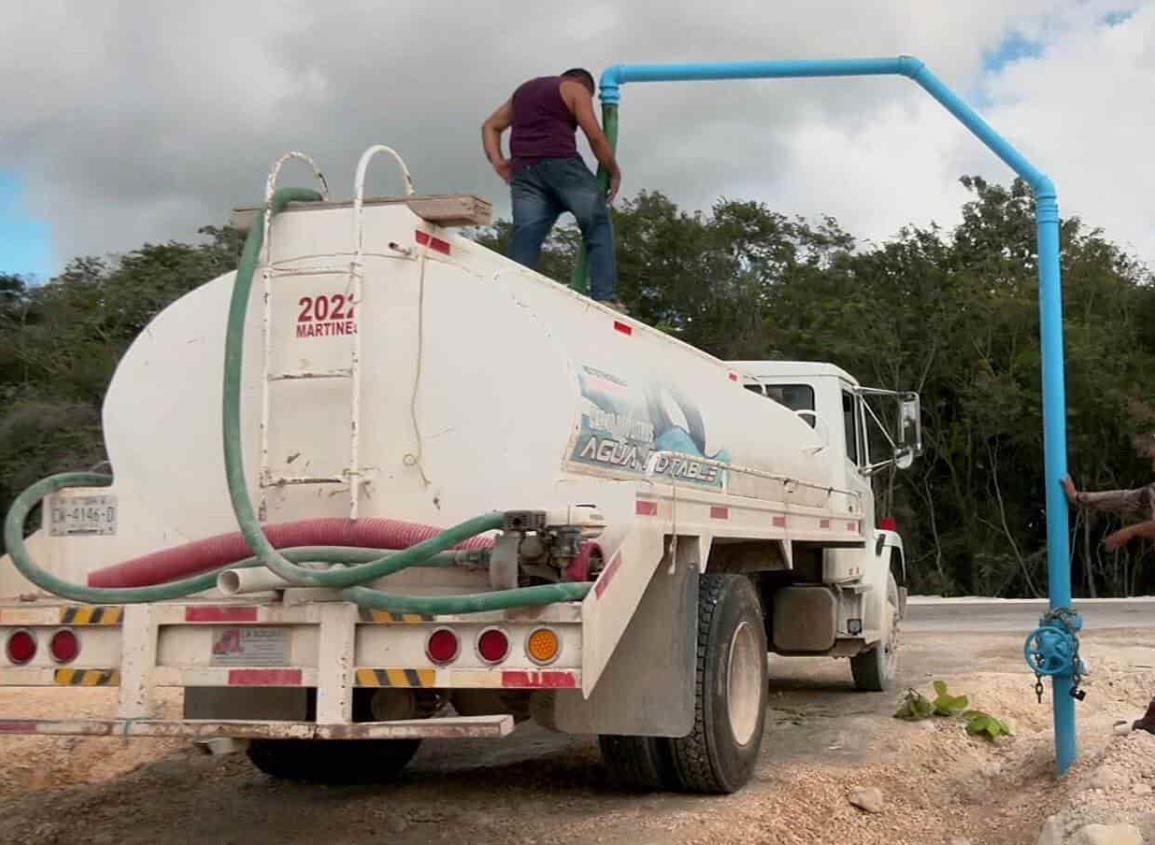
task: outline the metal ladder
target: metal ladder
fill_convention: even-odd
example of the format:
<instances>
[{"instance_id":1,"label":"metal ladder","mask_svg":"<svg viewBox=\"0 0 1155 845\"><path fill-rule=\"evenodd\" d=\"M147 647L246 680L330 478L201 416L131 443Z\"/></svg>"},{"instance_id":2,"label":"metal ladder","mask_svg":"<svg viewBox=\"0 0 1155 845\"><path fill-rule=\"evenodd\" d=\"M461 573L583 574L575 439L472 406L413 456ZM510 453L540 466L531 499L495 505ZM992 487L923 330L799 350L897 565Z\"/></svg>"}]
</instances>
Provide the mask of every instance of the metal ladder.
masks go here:
<instances>
[{"instance_id":1,"label":"metal ladder","mask_svg":"<svg viewBox=\"0 0 1155 845\"><path fill-rule=\"evenodd\" d=\"M263 357L260 430L259 499L259 516L263 520L267 517L269 491L295 485L349 484L349 519L358 518L361 491L366 473L360 459L361 411L361 334L359 330L353 333L348 367L327 370L311 369L278 372L272 371L272 285L274 279L292 276L342 275L347 277L346 293L351 312L359 307L362 301L363 279L363 212L365 175L371 159L383 151L393 156L401 171L407 196L413 196L415 190L409 171L398 153L387 146L375 145L365 151L358 164L355 177L353 211L353 238L354 250L348 267L278 268L271 262L271 204L281 169L287 161L295 159L308 163L321 185L323 199L328 201L328 185L313 159L301 152L288 152L274 163L266 183L263 251L261 261L263 303L262 316ZM270 461L271 394L273 385L286 381L346 379L350 382L349 464L336 475L297 475L274 473Z\"/></svg>"}]
</instances>

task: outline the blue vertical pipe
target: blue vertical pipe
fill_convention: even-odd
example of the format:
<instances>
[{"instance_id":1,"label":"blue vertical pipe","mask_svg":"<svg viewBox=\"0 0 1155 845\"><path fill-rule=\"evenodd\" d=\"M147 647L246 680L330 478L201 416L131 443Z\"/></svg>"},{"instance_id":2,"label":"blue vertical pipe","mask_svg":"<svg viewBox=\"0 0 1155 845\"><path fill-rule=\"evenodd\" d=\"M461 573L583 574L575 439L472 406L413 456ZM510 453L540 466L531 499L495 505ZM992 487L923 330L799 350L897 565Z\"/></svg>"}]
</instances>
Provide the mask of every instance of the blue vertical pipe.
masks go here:
<instances>
[{"instance_id":1,"label":"blue vertical pipe","mask_svg":"<svg viewBox=\"0 0 1155 845\"><path fill-rule=\"evenodd\" d=\"M1036 220L1038 247L1038 270L1040 281L1040 314L1044 411L1044 452L1045 456L1048 559L1048 584L1050 608L1055 610L1072 607L1071 567L1069 553L1068 501L1059 484L1068 475L1065 408L1065 390L1060 253L1060 217L1056 194L1052 185L1049 194L1036 190ZM1056 758L1059 773L1064 774L1078 757L1073 675L1066 673L1052 677L1052 688Z\"/></svg>"},{"instance_id":2,"label":"blue vertical pipe","mask_svg":"<svg viewBox=\"0 0 1155 845\"><path fill-rule=\"evenodd\" d=\"M987 122L915 57L903 56L892 58L879 58L795 61L616 65L603 72L600 86L603 105L618 105L621 85L632 82L687 81L771 78L801 78L900 75L914 80L1030 185L1035 193L1038 248L1039 297L1041 326L1043 413L1050 608L1054 610L1070 608L1072 600L1070 558L1068 540L1068 506L1060 483L1067 474L1067 442L1060 257L1060 222L1056 190L1053 182L998 133ZM1061 775L1073 764L1077 756L1074 699L1071 694L1074 676L1070 673L1053 677L1054 723L1057 767Z\"/></svg>"}]
</instances>

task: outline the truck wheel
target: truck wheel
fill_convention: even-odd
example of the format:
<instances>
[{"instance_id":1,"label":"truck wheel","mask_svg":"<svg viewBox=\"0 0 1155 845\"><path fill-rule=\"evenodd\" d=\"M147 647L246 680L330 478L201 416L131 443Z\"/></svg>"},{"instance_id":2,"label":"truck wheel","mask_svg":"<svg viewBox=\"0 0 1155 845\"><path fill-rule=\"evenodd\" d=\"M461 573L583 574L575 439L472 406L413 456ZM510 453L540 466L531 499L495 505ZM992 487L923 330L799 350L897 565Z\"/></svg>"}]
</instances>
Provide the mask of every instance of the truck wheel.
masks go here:
<instances>
[{"instance_id":1,"label":"truck wheel","mask_svg":"<svg viewBox=\"0 0 1155 845\"><path fill-rule=\"evenodd\" d=\"M613 782L624 789L635 791L651 791L676 788L679 784L674 772L668 739L659 737L606 735L599 735L599 745L603 762Z\"/></svg>"},{"instance_id":2,"label":"truck wheel","mask_svg":"<svg viewBox=\"0 0 1155 845\"><path fill-rule=\"evenodd\" d=\"M689 735L669 740L673 767L680 786L690 792L728 795L746 784L755 766L764 731L767 688L767 645L760 601L751 581L742 575L708 574L701 576L699 588L694 727Z\"/></svg>"},{"instance_id":3,"label":"truck wheel","mask_svg":"<svg viewBox=\"0 0 1155 845\"><path fill-rule=\"evenodd\" d=\"M851 668L856 688L863 691L885 691L894 687L897 675L900 605L898 589L894 578L892 574L888 578L887 597L882 640L870 649L851 658Z\"/></svg>"},{"instance_id":4,"label":"truck wheel","mask_svg":"<svg viewBox=\"0 0 1155 845\"><path fill-rule=\"evenodd\" d=\"M250 761L260 771L279 779L335 785L378 783L394 779L415 754L421 740L279 740L255 739L250 742L247 752Z\"/></svg>"}]
</instances>

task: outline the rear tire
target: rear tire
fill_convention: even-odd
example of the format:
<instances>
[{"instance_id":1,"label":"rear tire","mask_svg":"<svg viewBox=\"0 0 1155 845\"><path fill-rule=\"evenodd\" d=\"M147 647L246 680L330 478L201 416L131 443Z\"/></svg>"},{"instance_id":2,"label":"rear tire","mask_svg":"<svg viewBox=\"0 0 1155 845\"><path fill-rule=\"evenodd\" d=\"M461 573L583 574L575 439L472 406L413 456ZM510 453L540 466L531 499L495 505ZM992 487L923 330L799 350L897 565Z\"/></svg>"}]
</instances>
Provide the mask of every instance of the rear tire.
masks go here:
<instances>
[{"instance_id":1,"label":"rear tire","mask_svg":"<svg viewBox=\"0 0 1155 845\"><path fill-rule=\"evenodd\" d=\"M599 735L599 745L603 762L613 782L618 786L628 790L645 792L677 788L679 784L673 766L668 739L660 737L605 735Z\"/></svg>"},{"instance_id":2,"label":"rear tire","mask_svg":"<svg viewBox=\"0 0 1155 845\"><path fill-rule=\"evenodd\" d=\"M856 688L862 691L888 691L896 685L898 658L898 640L900 616L900 602L898 588L893 576L889 574L883 634L882 640L869 650L851 658L851 669Z\"/></svg>"},{"instance_id":3,"label":"rear tire","mask_svg":"<svg viewBox=\"0 0 1155 845\"><path fill-rule=\"evenodd\" d=\"M415 754L420 744L421 740L279 740L255 739L250 742L247 752L250 761L258 770L276 778L293 781L337 785L376 783L386 782L397 777Z\"/></svg>"},{"instance_id":4,"label":"rear tire","mask_svg":"<svg viewBox=\"0 0 1155 845\"><path fill-rule=\"evenodd\" d=\"M700 577L695 685L695 717L692 731L685 737L668 740L673 766L679 785L688 792L715 794L731 794L746 784L754 769L764 733L767 690L767 646L761 604L753 584L743 575L707 574Z\"/></svg>"}]
</instances>

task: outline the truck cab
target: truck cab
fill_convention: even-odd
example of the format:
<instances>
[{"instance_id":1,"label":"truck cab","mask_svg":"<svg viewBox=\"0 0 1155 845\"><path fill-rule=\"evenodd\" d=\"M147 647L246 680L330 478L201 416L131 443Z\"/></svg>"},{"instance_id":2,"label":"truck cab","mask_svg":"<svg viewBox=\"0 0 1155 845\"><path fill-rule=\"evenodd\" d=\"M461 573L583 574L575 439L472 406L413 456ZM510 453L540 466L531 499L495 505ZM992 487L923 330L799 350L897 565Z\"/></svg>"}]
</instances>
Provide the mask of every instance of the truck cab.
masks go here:
<instances>
[{"instance_id":1,"label":"truck cab","mask_svg":"<svg viewBox=\"0 0 1155 845\"><path fill-rule=\"evenodd\" d=\"M873 541L864 548L824 547L820 552L820 576L816 570L812 581L840 591L869 585L880 600L859 609L842 610L842 618L835 623L838 632L863 632L868 642L881 629L887 601L893 599L900 619L904 615L907 591L904 545L887 503L880 509L871 480L878 474L908 467L922 451L920 401L917 393L864 387L846 371L832 363L792 361L737 361L730 364L744 374L743 387L791 409L816 431L821 445L817 449L842 457L829 463L835 474L830 483L860 493L865 523L873 527ZM868 689L889 686L893 680L894 666L871 667L869 651L850 655L857 685ZM856 646L849 641L840 648L853 652ZM768 639L774 649L776 638L772 632ZM804 570L804 565L795 564L795 571ZM861 620L845 614L861 614ZM839 655L838 645L830 653Z\"/></svg>"},{"instance_id":2,"label":"truck cab","mask_svg":"<svg viewBox=\"0 0 1155 845\"><path fill-rule=\"evenodd\" d=\"M844 455L845 483L856 484L890 467L905 468L922 452L919 399L917 393L863 387L846 371L831 363L786 361L739 361L731 364L746 374L744 385L748 390L767 397L793 410L815 430L827 448ZM897 415L889 423L885 421L887 400L897 403Z\"/></svg>"}]
</instances>

